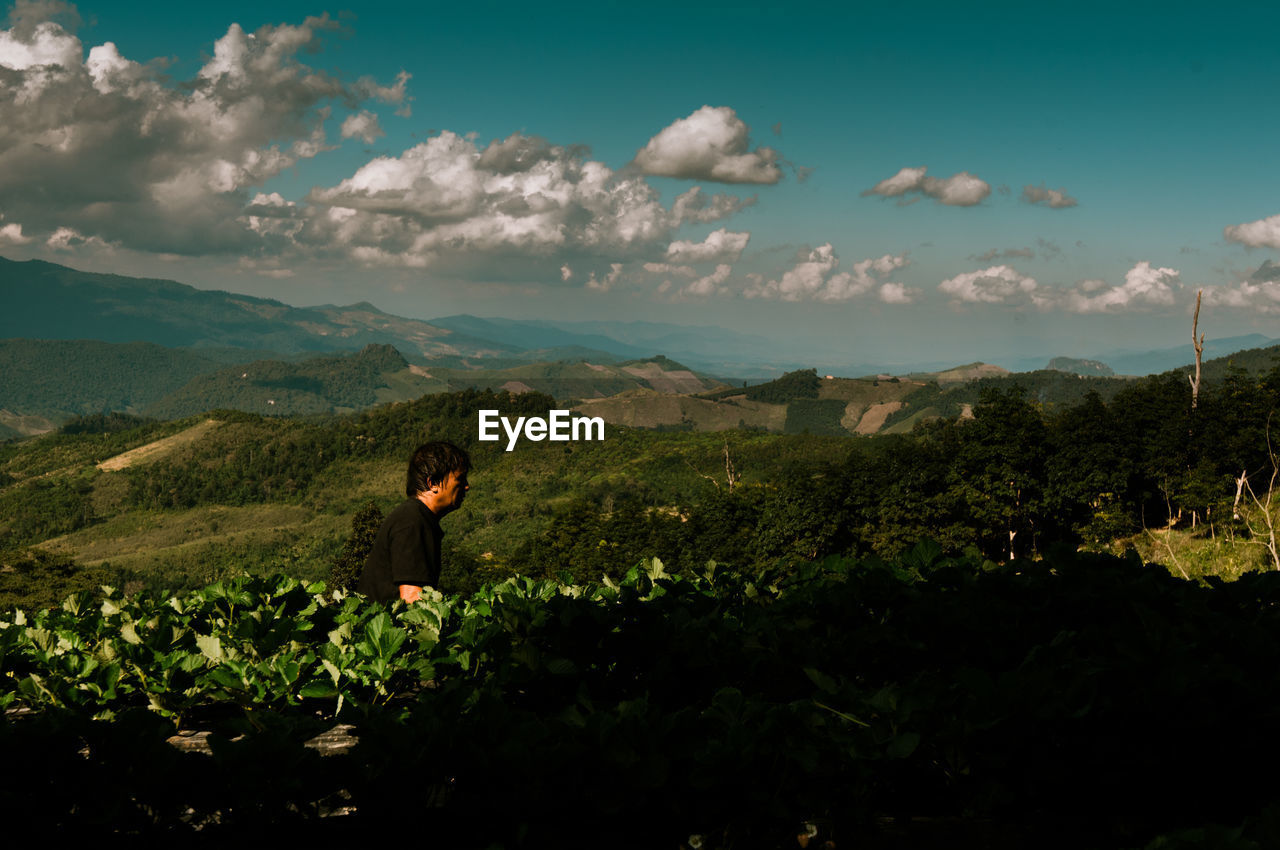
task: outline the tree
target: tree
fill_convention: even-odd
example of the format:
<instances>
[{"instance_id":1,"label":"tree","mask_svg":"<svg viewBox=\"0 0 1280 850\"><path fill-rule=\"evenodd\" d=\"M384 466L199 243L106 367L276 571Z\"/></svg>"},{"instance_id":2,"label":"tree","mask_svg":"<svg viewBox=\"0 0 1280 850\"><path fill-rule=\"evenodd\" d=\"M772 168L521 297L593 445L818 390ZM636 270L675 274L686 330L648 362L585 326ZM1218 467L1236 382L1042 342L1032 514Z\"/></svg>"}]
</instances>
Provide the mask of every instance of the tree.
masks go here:
<instances>
[{"instance_id":1,"label":"tree","mask_svg":"<svg viewBox=\"0 0 1280 850\"><path fill-rule=\"evenodd\" d=\"M1194 410L1197 406L1201 379L1201 365L1204 335L1202 332L1197 340L1198 318L1201 304L1202 290L1198 290L1196 304L1193 319L1193 330L1192 339L1195 352L1195 370L1194 377L1188 376L1192 390L1191 408Z\"/></svg>"},{"instance_id":2,"label":"tree","mask_svg":"<svg viewBox=\"0 0 1280 850\"><path fill-rule=\"evenodd\" d=\"M359 581L368 553L372 550L374 541L384 518L382 511L371 499L352 518L352 531L337 559L331 567L329 583L332 589L354 590Z\"/></svg>"},{"instance_id":3,"label":"tree","mask_svg":"<svg viewBox=\"0 0 1280 850\"><path fill-rule=\"evenodd\" d=\"M976 523L983 546L989 556L1015 558L1018 550L1018 536L1023 535L1024 549L1032 546L1044 511L1045 463L1047 451L1046 430L1038 409L1024 398L1022 389L1016 386L1006 391L984 390L974 413L974 421L958 426L960 445L952 468L951 487Z\"/></svg>"}]
</instances>

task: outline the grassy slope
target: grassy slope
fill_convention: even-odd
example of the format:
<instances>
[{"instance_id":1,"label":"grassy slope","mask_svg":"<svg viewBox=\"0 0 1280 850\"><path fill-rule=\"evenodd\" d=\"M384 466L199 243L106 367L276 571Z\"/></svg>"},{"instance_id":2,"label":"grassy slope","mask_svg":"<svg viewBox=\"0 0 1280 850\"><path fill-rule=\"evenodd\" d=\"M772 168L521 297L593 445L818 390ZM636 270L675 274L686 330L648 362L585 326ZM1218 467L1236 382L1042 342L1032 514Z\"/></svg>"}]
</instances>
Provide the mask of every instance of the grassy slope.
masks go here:
<instances>
[{"instance_id":1,"label":"grassy slope","mask_svg":"<svg viewBox=\"0 0 1280 850\"><path fill-rule=\"evenodd\" d=\"M193 418L173 423L149 425L124 434L82 436L48 435L3 448L0 470L17 480L1 490L19 497L22 484L32 478L83 484L91 488L92 524L36 543L39 549L86 565L128 571L132 579L156 586L197 586L246 569L256 572L282 571L306 578L323 578L350 530L351 516L370 499L386 511L403 499L403 458L364 460L344 457L328 461L301 497L241 506L210 504L184 509L139 509L129 504L128 470L104 471L98 465L109 458L150 447L135 463L188 462L199 447L182 436L194 433L206 447L225 439L241 444L265 444L279 420L217 421ZM546 529L555 510L584 495L606 492L642 493L656 509L672 505L715 487L704 476L723 478L723 448L728 443L744 487L768 481L789 464L821 458L842 459L849 447L846 439L736 432L727 434L665 433L611 427L605 441L561 444L523 442L511 453L489 446L472 450L476 463L470 495L463 507L445 521L446 546L460 555L500 567L524 540Z\"/></svg>"}]
</instances>

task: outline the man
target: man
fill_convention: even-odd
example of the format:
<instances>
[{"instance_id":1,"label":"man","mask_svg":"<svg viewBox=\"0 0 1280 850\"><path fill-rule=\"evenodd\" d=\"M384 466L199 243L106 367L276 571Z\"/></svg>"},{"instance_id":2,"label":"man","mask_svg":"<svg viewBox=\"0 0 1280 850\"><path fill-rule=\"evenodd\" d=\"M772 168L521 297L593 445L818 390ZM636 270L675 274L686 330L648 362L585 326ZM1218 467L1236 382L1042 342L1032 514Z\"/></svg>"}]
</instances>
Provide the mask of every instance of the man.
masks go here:
<instances>
[{"instance_id":1,"label":"man","mask_svg":"<svg viewBox=\"0 0 1280 850\"><path fill-rule=\"evenodd\" d=\"M378 601L389 602L398 598L410 603L419 600L424 586L438 587L441 570L440 540L443 535L438 520L460 506L469 487L467 477L471 464L467 452L449 442L430 442L418 447L409 461L406 483L407 500L392 511L382 523L366 561L357 590Z\"/></svg>"}]
</instances>

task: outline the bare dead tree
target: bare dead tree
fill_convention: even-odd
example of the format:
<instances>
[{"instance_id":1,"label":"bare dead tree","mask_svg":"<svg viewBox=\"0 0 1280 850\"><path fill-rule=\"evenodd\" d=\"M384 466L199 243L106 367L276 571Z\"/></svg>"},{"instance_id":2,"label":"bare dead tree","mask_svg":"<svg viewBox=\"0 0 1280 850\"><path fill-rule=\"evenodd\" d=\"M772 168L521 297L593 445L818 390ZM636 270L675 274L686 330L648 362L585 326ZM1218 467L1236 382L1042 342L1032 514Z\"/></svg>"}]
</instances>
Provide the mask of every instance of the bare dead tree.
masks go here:
<instances>
[{"instance_id":1,"label":"bare dead tree","mask_svg":"<svg viewBox=\"0 0 1280 850\"><path fill-rule=\"evenodd\" d=\"M726 437L724 441L724 453L727 483L728 483L728 492L732 493L735 486L741 478L741 473L736 472L731 459L728 443Z\"/></svg>"},{"instance_id":2,"label":"bare dead tree","mask_svg":"<svg viewBox=\"0 0 1280 850\"><path fill-rule=\"evenodd\" d=\"M726 436L723 451L725 462L725 471L728 491L730 495L741 478L741 473L736 470L732 461ZM701 472L685 457L684 463L699 476L711 482L718 490L722 489L720 483L714 476Z\"/></svg>"},{"instance_id":3,"label":"bare dead tree","mask_svg":"<svg viewBox=\"0 0 1280 850\"><path fill-rule=\"evenodd\" d=\"M720 485L717 479L712 476L702 472L695 467L686 457L684 460L685 464L698 475L710 482L715 486L717 490L721 489Z\"/></svg>"},{"instance_id":4,"label":"bare dead tree","mask_svg":"<svg viewBox=\"0 0 1280 850\"><path fill-rule=\"evenodd\" d=\"M1271 473L1264 499L1258 496L1248 479L1247 470L1243 471L1237 482L1237 490L1233 513L1236 518L1242 518L1241 511L1242 494L1247 493L1261 519L1259 524L1252 513L1246 506L1243 518L1254 540L1265 547L1270 554L1274 568L1280 572L1280 547L1277 543L1276 518L1272 509L1272 502L1277 478L1280 478L1280 463L1277 459L1270 437L1270 419L1268 419L1267 434L1268 453L1271 466Z\"/></svg>"},{"instance_id":5,"label":"bare dead tree","mask_svg":"<svg viewBox=\"0 0 1280 850\"><path fill-rule=\"evenodd\" d=\"M1200 310L1202 294L1203 290L1198 290L1196 304L1193 319L1193 330L1192 339L1195 352L1195 372L1194 377L1188 376L1191 385L1192 393L1191 408L1196 409L1198 402L1198 396L1201 380L1201 370L1204 334L1200 333L1197 339L1198 323L1198 317Z\"/></svg>"}]
</instances>

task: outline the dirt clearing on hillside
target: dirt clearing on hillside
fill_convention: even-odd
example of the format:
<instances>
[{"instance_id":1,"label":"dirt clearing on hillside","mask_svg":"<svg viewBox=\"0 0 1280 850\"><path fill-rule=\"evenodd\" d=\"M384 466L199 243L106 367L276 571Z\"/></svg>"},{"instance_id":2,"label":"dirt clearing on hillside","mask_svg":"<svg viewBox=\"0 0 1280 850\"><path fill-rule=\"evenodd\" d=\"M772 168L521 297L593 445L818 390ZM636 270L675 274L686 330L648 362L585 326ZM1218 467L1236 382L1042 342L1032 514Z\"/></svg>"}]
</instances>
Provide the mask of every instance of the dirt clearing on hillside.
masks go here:
<instances>
[{"instance_id":1,"label":"dirt clearing on hillside","mask_svg":"<svg viewBox=\"0 0 1280 850\"><path fill-rule=\"evenodd\" d=\"M874 434L880 431L889 415L904 407L903 402L886 402L871 405L862 416L857 425L855 432L859 434Z\"/></svg>"},{"instance_id":2,"label":"dirt clearing on hillside","mask_svg":"<svg viewBox=\"0 0 1280 850\"><path fill-rule=\"evenodd\" d=\"M648 382L653 389L661 393L691 394L704 391L708 388L691 372L687 370L664 371L657 363L650 362L642 365L623 367L623 371Z\"/></svg>"},{"instance_id":3,"label":"dirt clearing on hillside","mask_svg":"<svg viewBox=\"0 0 1280 850\"><path fill-rule=\"evenodd\" d=\"M217 420L209 419L178 433L161 439L116 456L98 464L97 468L104 471L119 471L139 463L155 460L167 455L175 450L192 444L220 424Z\"/></svg>"}]
</instances>

